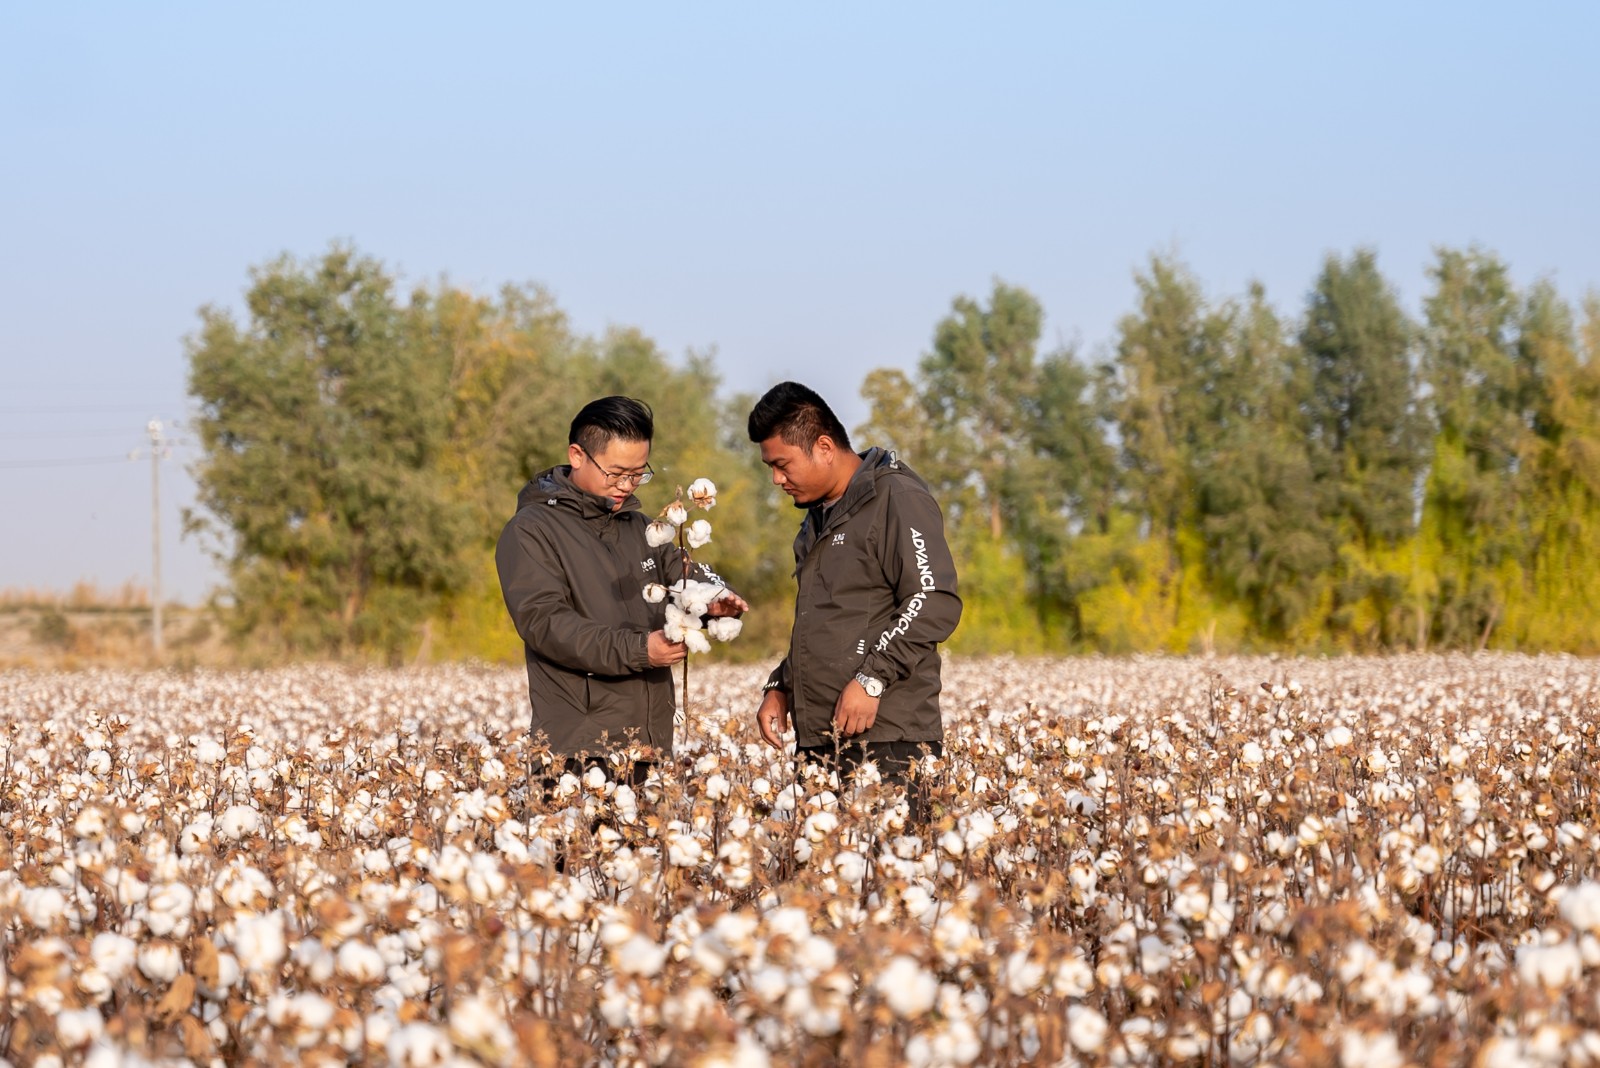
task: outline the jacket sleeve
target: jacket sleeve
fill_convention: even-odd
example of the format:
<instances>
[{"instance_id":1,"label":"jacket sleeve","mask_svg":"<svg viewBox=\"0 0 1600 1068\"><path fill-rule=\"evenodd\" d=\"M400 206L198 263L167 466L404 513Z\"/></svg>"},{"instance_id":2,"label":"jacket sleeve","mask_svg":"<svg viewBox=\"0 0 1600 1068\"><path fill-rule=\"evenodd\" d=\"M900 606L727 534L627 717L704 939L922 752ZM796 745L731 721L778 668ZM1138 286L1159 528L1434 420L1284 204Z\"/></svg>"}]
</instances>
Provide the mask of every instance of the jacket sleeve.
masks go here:
<instances>
[{"instance_id":1,"label":"jacket sleeve","mask_svg":"<svg viewBox=\"0 0 1600 1068\"><path fill-rule=\"evenodd\" d=\"M602 675L626 675L648 669L648 637L645 631L598 622L581 615L571 603L569 587L559 556L535 526L513 519L504 529L497 544L496 563L505 602L516 628L526 645L539 655L568 669Z\"/></svg>"},{"instance_id":2,"label":"jacket sleeve","mask_svg":"<svg viewBox=\"0 0 1600 1068\"><path fill-rule=\"evenodd\" d=\"M945 539L943 519L936 500L920 486L893 485L885 511L886 519L881 552L885 575L892 585L895 605L889 628L876 637L859 670L890 685L908 676L916 664L939 643L949 638L959 621L962 608L953 558Z\"/></svg>"},{"instance_id":3,"label":"jacket sleeve","mask_svg":"<svg viewBox=\"0 0 1600 1068\"><path fill-rule=\"evenodd\" d=\"M785 657L772 671L763 687L763 693L775 689L780 690L792 700L793 694L789 658Z\"/></svg>"}]
</instances>

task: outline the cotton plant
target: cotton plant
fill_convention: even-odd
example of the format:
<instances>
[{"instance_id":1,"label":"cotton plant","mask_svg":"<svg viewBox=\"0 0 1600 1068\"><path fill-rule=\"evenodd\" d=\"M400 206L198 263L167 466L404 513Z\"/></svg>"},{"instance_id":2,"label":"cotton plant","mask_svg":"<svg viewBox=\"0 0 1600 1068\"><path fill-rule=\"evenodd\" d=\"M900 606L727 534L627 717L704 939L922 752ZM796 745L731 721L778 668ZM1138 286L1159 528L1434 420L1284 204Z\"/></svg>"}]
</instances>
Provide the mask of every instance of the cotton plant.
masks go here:
<instances>
[{"instance_id":1,"label":"cotton plant","mask_svg":"<svg viewBox=\"0 0 1600 1068\"><path fill-rule=\"evenodd\" d=\"M654 548L676 541L683 558L682 577L670 587L657 583L647 584L643 591L644 598L651 603L667 602L664 634L668 641L685 643L691 653L710 652L710 639L726 642L736 638L742 629L742 620L732 616L706 617L712 603L728 593L724 585L692 579L693 552L709 544L712 538L712 526L706 518L689 521L690 506L706 512L716 505L717 488L708 478L698 478L689 485L685 504L685 490L680 485L674 498L646 528L646 540ZM685 658L683 676L683 701L675 717L679 726L685 722L688 703L688 662Z\"/></svg>"}]
</instances>

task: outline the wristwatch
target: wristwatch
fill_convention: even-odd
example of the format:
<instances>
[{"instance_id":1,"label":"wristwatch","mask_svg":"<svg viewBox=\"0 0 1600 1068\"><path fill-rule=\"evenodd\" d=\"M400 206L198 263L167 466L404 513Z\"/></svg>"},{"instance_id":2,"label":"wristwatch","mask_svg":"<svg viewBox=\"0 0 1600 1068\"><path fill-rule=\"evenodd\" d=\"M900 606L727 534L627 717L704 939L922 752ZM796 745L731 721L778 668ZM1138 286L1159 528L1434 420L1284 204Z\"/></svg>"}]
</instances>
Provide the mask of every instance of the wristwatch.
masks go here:
<instances>
[{"instance_id":1,"label":"wristwatch","mask_svg":"<svg viewBox=\"0 0 1600 1068\"><path fill-rule=\"evenodd\" d=\"M853 678L862 686L868 696L874 698L880 698L884 690L884 683L880 680L867 675L862 672L857 672Z\"/></svg>"}]
</instances>

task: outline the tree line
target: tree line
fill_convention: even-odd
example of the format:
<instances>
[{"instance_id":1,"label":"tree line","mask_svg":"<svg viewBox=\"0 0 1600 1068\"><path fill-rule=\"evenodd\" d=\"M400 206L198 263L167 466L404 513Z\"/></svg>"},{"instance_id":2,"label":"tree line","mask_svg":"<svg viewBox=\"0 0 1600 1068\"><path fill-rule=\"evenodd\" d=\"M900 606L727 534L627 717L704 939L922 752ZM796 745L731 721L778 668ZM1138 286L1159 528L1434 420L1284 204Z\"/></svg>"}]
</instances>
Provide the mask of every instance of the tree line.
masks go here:
<instances>
[{"instance_id":1,"label":"tree line","mask_svg":"<svg viewBox=\"0 0 1600 1068\"><path fill-rule=\"evenodd\" d=\"M1257 285L1242 297L1210 301L1182 262L1158 255L1137 275L1137 299L1102 358L1091 362L1069 347L1041 352L1042 305L1026 290L997 281L985 300L957 297L915 370L876 369L861 384L871 414L856 443L895 447L934 487L945 509L967 609L953 647L971 652L1469 649L1482 647L1600 651L1594 605L1600 597L1600 303L1591 297L1578 316L1547 281L1518 290L1501 260L1477 249L1438 252L1420 322L1411 320L1369 250L1326 259L1297 318L1283 317ZM724 395L710 354L671 359L635 328L582 336L541 288L509 285L490 298L441 283L401 294L380 262L341 246L312 261L282 258L252 270L243 318L208 307L187 346L201 455L191 529L210 539L228 578L222 606L234 634L260 657L512 658L519 652L497 592L492 545L526 479L564 458L569 418L592 397L621 392L648 400L657 414L656 479L638 494L652 512L696 476L711 477L721 489L708 559L756 605L740 649L767 653L787 634L794 508L772 489L743 428L752 397Z\"/></svg>"}]
</instances>

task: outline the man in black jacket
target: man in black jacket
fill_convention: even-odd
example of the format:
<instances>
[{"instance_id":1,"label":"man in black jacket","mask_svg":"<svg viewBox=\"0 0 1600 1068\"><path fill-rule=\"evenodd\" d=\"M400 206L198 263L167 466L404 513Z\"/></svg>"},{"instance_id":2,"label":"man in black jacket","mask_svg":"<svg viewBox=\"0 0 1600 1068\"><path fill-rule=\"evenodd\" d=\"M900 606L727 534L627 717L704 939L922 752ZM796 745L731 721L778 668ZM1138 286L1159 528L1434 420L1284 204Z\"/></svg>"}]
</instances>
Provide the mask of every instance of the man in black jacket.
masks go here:
<instances>
[{"instance_id":1,"label":"man in black jacket","mask_svg":"<svg viewBox=\"0 0 1600 1068\"><path fill-rule=\"evenodd\" d=\"M573 420L569 431L568 464L549 468L527 484L518 496L518 510L498 539L496 562L505 602L524 644L534 731L545 734L552 752L574 772L636 744L643 759L634 762L631 781L642 781L652 759L672 753L674 700L670 666L685 659L687 647L664 636L665 604L645 601L642 588L651 583L670 585L683 577L682 553L673 543L652 547L644 535L648 523L632 490L649 481L653 416L647 404L614 395L588 403ZM731 590L711 604L710 615L740 615L749 606ZM703 582L718 579L698 564L692 577Z\"/></svg>"},{"instance_id":2,"label":"man in black jacket","mask_svg":"<svg viewBox=\"0 0 1600 1068\"><path fill-rule=\"evenodd\" d=\"M871 759L886 780L903 782L911 764L922 752L942 753L939 644L952 634L962 614L953 559L944 538L942 513L925 483L893 454L877 447L855 454L840 422L821 396L801 384L786 381L768 390L749 415L748 430L776 484L807 512L794 543L797 587L796 610L789 654L771 674L756 717L763 740L778 748L792 720L798 756L804 761L835 762L846 772Z\"/></svg>"}]
</instances>

